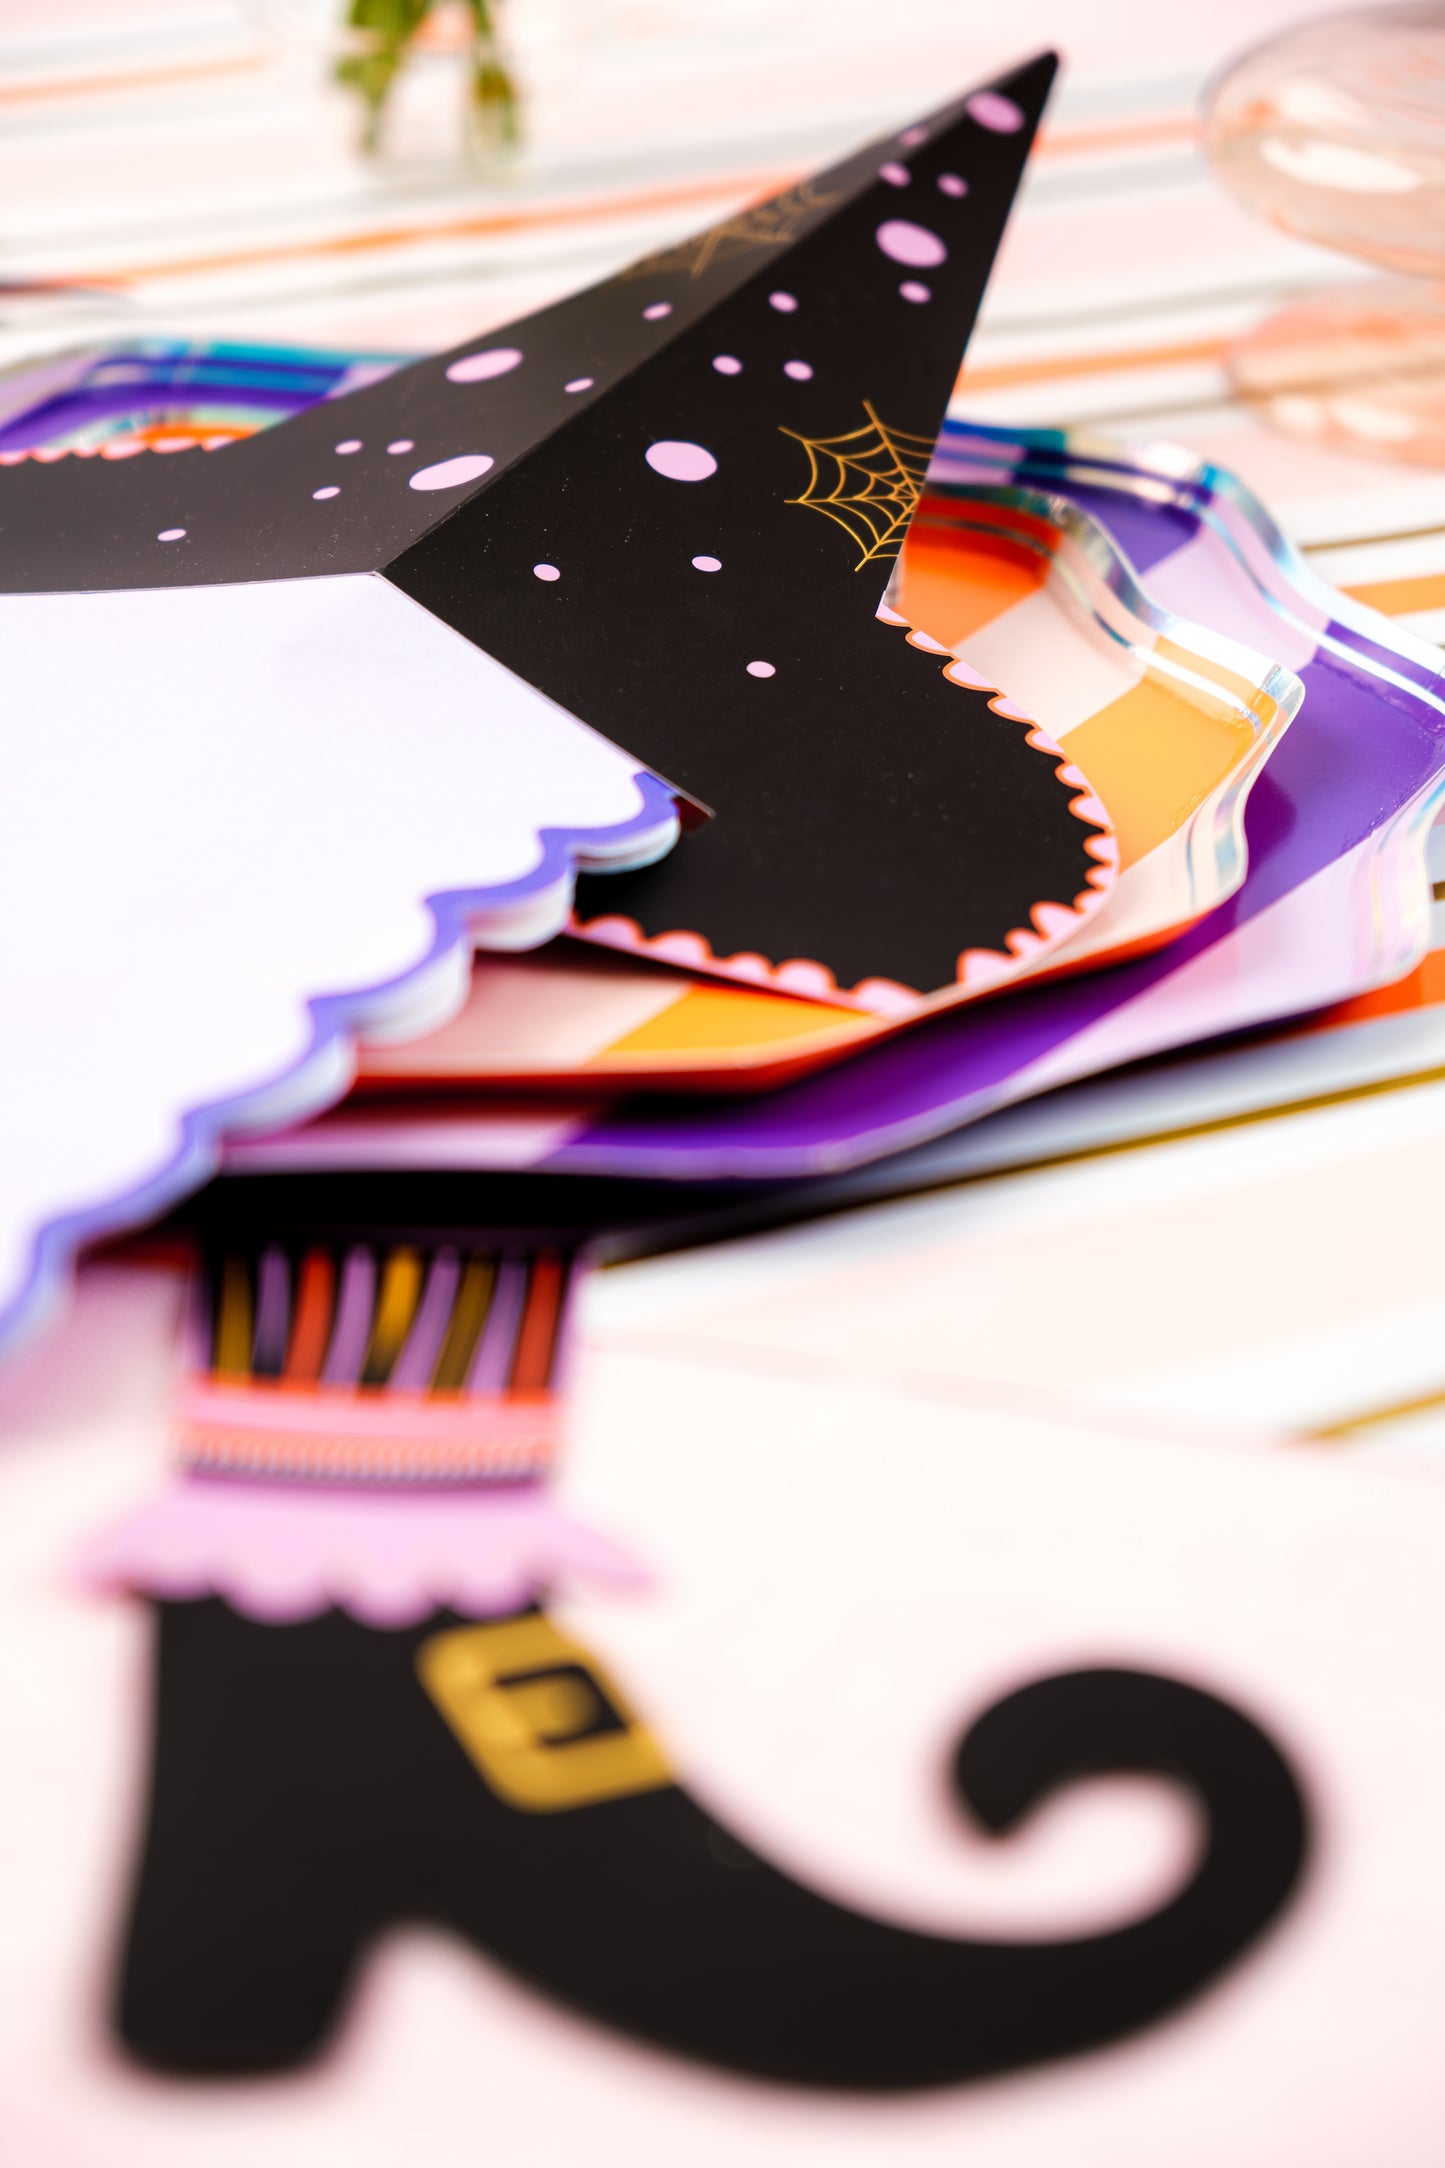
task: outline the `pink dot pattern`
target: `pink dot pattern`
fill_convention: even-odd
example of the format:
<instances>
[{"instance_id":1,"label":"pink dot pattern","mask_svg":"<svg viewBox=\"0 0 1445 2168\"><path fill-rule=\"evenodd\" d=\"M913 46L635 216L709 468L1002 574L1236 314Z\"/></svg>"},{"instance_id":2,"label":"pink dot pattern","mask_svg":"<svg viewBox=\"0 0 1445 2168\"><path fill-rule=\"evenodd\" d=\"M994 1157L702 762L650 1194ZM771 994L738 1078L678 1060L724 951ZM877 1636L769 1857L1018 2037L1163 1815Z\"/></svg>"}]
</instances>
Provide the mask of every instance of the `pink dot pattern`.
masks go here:
<instances>
[{"instance_id":1,"label":"pink dot pattern","mask_svg":"<svg viewBox=\"0 0 1445 2168\"><path fill-rule=\"evenodd\" d=\"M1024 124L1024 114L1014 101L995 91L984 89L967 100L966 109L969 115L977 124L991 132L1007 134L1017 132Z\"/></svg>"},{"instance_id":2,"label":"pink dot pattern","mask_svg":"<svg viewBox=\"0 0 1445 2168\"><path fill-rule=\"evenodd\" d=\"M157 541L168 542L184 538L187 531L183 528L171 528L158 532Z\"/></svg>"},{"instance_id":3,"label":"pink dot pattern","mask_svg":"<svg viewBox=\"0 0 1445 2168\"><path fill-rule=\"evenodd\" d=\"M521 350L510 346L484 350L461 358L448 367L446 374L449 381L461 384L490 380L507 373L519 365L524 357Z\"/></svg>"},{"instance_id":4,"label":"pink dot pattern","mask_svg":"<svg viewBox=\"0 0 1445 2168\"><path fill-rule=\"evenodd\" d=\"M913 304L918 305L926 303L931 299L931 289L921 281L909 280L901 283L899 289L901 297Z\"/></svg>"},{"instance_id":5,"label":"pink dot pattern","mask_svg":"<svg viewBox=\"0 0 1445 2168\"><path fill-rule=\"evenodd\" d=\"M425 467L409 477L409 487L424 492L460 487L478 479L492 468L494 461L490 455L465 454Z\"/></svg>"},{"instance_id":6,"label":"pink dot pattern","mask_svg":"<svg viewBox=\"0 0 1445 2168\"><path fill-rule=\"evenodd\" d=\"M569 381L564 385L564 391L569 394L579 393L593 387L595 380L589 376L582 376Z\"/></svg>"},{"instance_id":7,"label":"pink dot pattern","mask_svg":"<svg viewBox=\"0 0 1445 2168\"><path fill-rule=\"evenodd\" d=\"M644 308L642 312L644 319L650 321L659 321L672 314L672 304L665 302L657 302Z\"/></svg>"},{"instance_id":8,"label":"pink dot pattern","mask_svg":"<svg viewBox=\"0 0 1445 2168\"><path fill-rule=\"evenodd\" d=\"M363 447L362 440L351 438L338 443L334 448L336 453L341 456L348 456L361 451Z\"/></svg>"},{"instance_id":9,"label":"pink dot pattern","mask_svg":"<svg viewBox=\"0 0 1445 2168\"><path fill-rule=\"evenodd\" d=\"M341 493L338 485L329 485L317 489L312 493L314 501L321 501L333 498Z\"/></svg>"},{"instance_id":10,"label":"pink dot pattern","mask_svg":"<svg viewBox=\"0 0 1445 2168\"><path fill-rule=\"evenodd\" d=\"M546 583L552 583L558 581L561 576L559 568L549 563L543 563L535 564L533 568L534 575L537 579Z\"/></svg>"},{"instance_id":11,"label":"pink dot pattern","mask_svg":"<svg viewBox=\"0 0 1445 2168\"><path fill-rule=\"evenodd\" d=\"M704 446L685 440L660 440L650 445L644 456L649 466L662 477L681 482L699 482L712 476L717 470L717 460Z\"/></svg>"},{"instance_id":12,"label":"pink dot pattern","mask_svg":"<svg viewBox=\"0 0 1445 2168\"><path fill-rule=\"evenodd\" d=\"M693 557L691 561L693 567L701 572L710 573L722 570L722 561L713 555L701 554Z\"/></svg>"},{"instance_id":13,"label":"pink dot pattern","mask_svg":"<svg viewBox=\"0 0 1445 2168\"><path fill-rule=\"evenodd\" d=\"M814 376L813 366L802 360L796 359L787 361L783 366L785 375L796 381L808 381Z\"/></svg>"},{"instance_id":14,"label":"pink dot pattern","mask_svg":"<svg viewBox=\"0 0 1445 2168\"><path fill-rule=\"evenodd\" d=\"M968 193L968 183L961 177L952 173L944 173L938 177L937 185L940 191L951 198L960 199Z\"/></svg>"},{"instance_id":15,"label":"pink dot pattern","mask_svg":"<svg viewBox=\"0 0 1445 2168\"><path fill-rule=\"evenodd\" d=\"M415 450L414 440L404 438L390 442L387 447L388 453L392 455L402 455Z\"/></svg>"},{"instance_id":16,"label":"pink dot pattern","mask_svg":"<svg viewBox=\"0 0 1445 2168\"><path fill-rule=\"evenodd\" d=\"M890 185L899 188L910 185L911 175L907 167L896 161L887 161L879 169L880 178Z\"/></svg>"},{"instance_id":17,"label":"pink dot pattern","mask_svg":"<svg viewBox=\"0 0 1445 2168\"><path fill-rule=\"evenodd\" d=\"M776 675L776 669L774 665L764 660L753 660L746 665L747 674L757 679L769 679Z\"/></svg>"},{"instance_id":18,"label":"pink dot pattern","mask_svg":"<svg viewBox=\"0 0 1445 2168\"><path fill-rule=\"evenodd\" d=\"M887 220L877 228L876 240L880 250L894 261L912 268L932 268L942 264L947 258L947 248L941 238L929 229L909 220Z\"/></svg>"},{"instance_id":19,"label":"pink dot pattern","mask_svg":"<svg viewBox=\"0 0 1445 2168\"><path fill-rule=\"evenodd\" d=\"M788 292L780 290L769 295L769 304L776 312L788 314L795 312L799 305L795 296Z\"/></svg>"},{"instance_id":20,"label":"pink dot pattern","mask_svg":"<svg viewBox=\"0 0 1445 2168\"><path fill-rule=\"evenodd\" d=\"M737 357L726 354L715 356L712 364L715 371L729 377L742 373L743 364Z\"/></svg>"}]
</instances>

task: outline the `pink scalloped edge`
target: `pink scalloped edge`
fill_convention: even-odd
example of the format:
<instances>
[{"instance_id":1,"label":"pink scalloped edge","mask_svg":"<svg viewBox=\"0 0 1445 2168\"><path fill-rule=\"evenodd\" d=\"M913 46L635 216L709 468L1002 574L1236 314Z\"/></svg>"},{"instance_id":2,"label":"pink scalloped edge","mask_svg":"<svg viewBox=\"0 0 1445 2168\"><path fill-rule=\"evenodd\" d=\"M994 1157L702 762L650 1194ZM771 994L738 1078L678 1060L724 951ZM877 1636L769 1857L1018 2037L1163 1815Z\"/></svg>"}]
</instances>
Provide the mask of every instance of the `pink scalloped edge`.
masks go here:
<instances>
[{"instance_id":1,"label":"pink scalloped edge","mask_svg":"<svg viewBox=\"0 0 1445 2168\"><path fill-rule=\"evenodd\" d=\"M26 447L0 450L0 467L16 466L30 461L48 465L67 458L100 458L112 461L122 460L152 452L162 455L198 448L208 451L224 447L239 440L232 434L210 435L178 434L151 442L138 442L122 437L106 440L96 445Z\"/></svg>"},{"instance_id":2,"label":"pink scalloped edge","mask_svg":"<svg viewBox=\"0 0 1445 2168\"><path fill-rule=\"evenodd\" d=\"M445 1607L472 1618L501 1615L544 1596L591 1588L634 1589L649 1585L641 1563L610 1538L559 1508L545 1484L517 1486L504 1491L438 1486L419 1493L389 1488L243 1481L192 1473L85 1543L74 1565L80 1583L94 1593L138 1592L170 1601L219 1596L248 1617L286 1624L338 1607L370 1626L393 1627L414 1623Z\"/></svg>"},{"instance_id":3,"label":"pink scalloped edge","mask_svg":"<svg viewBox=\"0 0 1445 2168\"><path fill-rule=\"evenodd\" d=\"M1086 886L1069 904L1047 899L1030 907L1030 926L1010 929L1003 949L969 948L957 959L957 982L970 992L982 992L1000 984L1076 934L1102 904L1118 877L1119 849L1108 812L1066 750L1000 689L962 663L949 649L883 602L875 612L880 622L905 629L909 644L922 652L948 658L942 673L951 683L988 693L990 710L1026 727L1026 743L1056 760L1056 778L1075 793L1068 810L1093 831L1082 847L1095 862L1086 876ZM648 937L636 920L618 913L582 921L573 912L568 930L602 946L642 955L706 975L718 975L795 996L854 1007L893 1021L911 1015L927 997L919 990L885 978L865 979L850 989L840 988L832 971L820 962L796 957L776 965L756 951L717 957L703 934L679 929Z\"/></svg>"}]
</instances>

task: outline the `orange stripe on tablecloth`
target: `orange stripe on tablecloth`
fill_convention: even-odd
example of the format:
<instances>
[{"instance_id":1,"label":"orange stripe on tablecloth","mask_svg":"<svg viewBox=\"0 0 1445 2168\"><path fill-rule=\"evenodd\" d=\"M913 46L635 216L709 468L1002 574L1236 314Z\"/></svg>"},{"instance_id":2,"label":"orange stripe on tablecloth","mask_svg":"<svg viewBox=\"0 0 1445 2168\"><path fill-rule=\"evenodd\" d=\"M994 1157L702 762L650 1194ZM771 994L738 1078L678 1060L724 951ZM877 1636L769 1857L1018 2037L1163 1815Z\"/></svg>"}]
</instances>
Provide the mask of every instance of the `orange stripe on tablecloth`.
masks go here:
<instances>
[{"instance_id":1,"label":"orange stripe on tablecloth","mask_svg":"<svg viewBox=\"0 0 1445 2168\"><path fill-rule=\"evenodd\" d=\"M319 1248L309 1251L302 1260L297 1279L292 1335L282 1375L290 1383L314 1382L319 1379L331 1333L333 1317L336 1276L335 1261L327 1251Z\"/></svg>"},{"instance_id":2,"label":"orange stripe on tablecloth","mask_svg":"<svg viewBox=\"0 0 1445 2168\"><path fill-rule=\"evenodd\" d=\"M1086 126L1043 128L1038 136L1031 156L1042 160L1104 150L1141 147L1162 142L1195 142L1200 132L1198 119L1192 111L1184 109L1175 112L1132 121Z\"/></svg>"},{"instance_id":3,"label":"orange stripe on tablecloth","mask_svg":"<svg viewBox=\"0 0 1445 2168\"><path fill-rule=\"evenodd\" d=\"M123 286L145 278L180 277L310 258L343 257L447 239L498 237L578 223L593 223L717 200L748 205L795 184L800 176L791 170L785 173L721 176L606 197L441 219L412 225L382 226L346 235L176 259L86 275L76 273L70 282L101 287ZM1174 115L1106 126L1045 131L1038 139L1034 155L1047 159L1193 137L1196 125L1188 115ZM1031 376L984 370L971 379L975 383L1031 381ZM1070 365L1073 372L1122 364L1085 357ZM1180 358L1213 358L1223 343L1208 341L1207 350L1180 352ZM1015 365L1045 375L1056 373L1056 363ZM1159 356L1146 353L1129 359L1145 363Z\"/></svg>"},{"instance_id":4,"label":"orange stripe on tablecloth","mask_svg":"<svg viewBox=\"0 0 1445 2168\"><path fill-rule=\"evenodd\" d=\"M545 1391L548 1383L560 1314L564 1274L562 1259L554 1252L540 1252L534 1260L522 1319L519 1327L509 1392L511 1396Z\"/></svg>"},{"instance_id":5,"label":"orange stripe on tablecloth","mask_svg":"<svg viewBox=\"0 0 1445 2168\"><path fill-rule=\"evenodd\" d=\"M1220 360L1232 342L1219 336L1136 348L1072 354L1056 354L1027 361L981 366L965 364L957 382L961 394L1070 377L1104 375L1120 371Z\"/></svg>"},{"instance_id":6,"label":"orange stripe on tablecloth","mask_svg":"<svg viewBox=\"0 0 1445 2168\"><path fill-rule=\"evenodd\" d=\"M53 77L43 81L0 83L0 105L36 102L155 86L253 70L264 66L265 55L260 54L85 77Z\"/></svg>"},{"instance_id":7,"label":"orange stripe on tablecloth","mask_svg":"<svg viewBox=\"0 0 1445 2168\"><path fill-rule=\"evenodd\" d=\"M717 199L731 199L738 189L755 184L767 195L788 184L773 176L759 183L724 179L690 183L663 189L637 190L621 196L456 217L416 224L381 227L344 235L152 263L90 275L74 274L70 282L97 287L121 287L141 279L178 277L312 258L342 257L446 239L497 237L575 223L591 223Z\"/></svg>"}]
</instances>

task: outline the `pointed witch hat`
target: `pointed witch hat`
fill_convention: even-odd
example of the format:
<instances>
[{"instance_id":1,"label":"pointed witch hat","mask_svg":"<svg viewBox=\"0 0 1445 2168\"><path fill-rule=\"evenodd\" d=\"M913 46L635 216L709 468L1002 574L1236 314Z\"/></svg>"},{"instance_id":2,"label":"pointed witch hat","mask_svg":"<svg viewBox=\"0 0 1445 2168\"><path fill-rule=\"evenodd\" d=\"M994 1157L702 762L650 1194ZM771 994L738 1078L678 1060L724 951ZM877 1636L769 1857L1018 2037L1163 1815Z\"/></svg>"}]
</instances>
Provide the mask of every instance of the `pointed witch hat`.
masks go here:
<instances>
[{"instance_id":1,"label":"pointed witch hat","mask_svg":"<svg viewBox=\"0 0 1445 2168\"><path fill-rule=\"evenodd\" d=\"M1113 858L1103 816L1050 746L876 621L881 591L907 525L1055 69L1046 55L886 141L584 294L225 450L14 469L0 477L0 592L136 589L376 573L717 816L668 866L583 895L581 914L599 937L663 952L815 993L839 989L886 1011L992 980L1067 932L1099 901Z\"/></svg>"},{"instance_id":2,"label":"pointed witch hat","mask_svg":"<svg viewBox=\"0 0 1445 2168\"><path fill-rule=\"evenodd\" d=\"M334 1097L357 1030L427 1028L459 995L472 940L525 947L564 924L577 870L608 869L614 888L583 891L580 913L594 936L899 1016L991 986L1074 929L1109 885L1117 852L1102 809L1050 740L878 613L890 556L901 540L1055 68L1047 55L840 166L581 296L222 450L24 464L0 471L0 636L7 662L7 792L0 794L0 913L17 935L0 953L0 1001L13 1027L0 1160L0 1329L54 1285L75 1244L149 1215L207 1173L227 1129L297 1119ZM713 815L658 867L676 836L678 795ZM103 1093L91 1071L97 1041L109 1048Z\"/></svg>"}]
</instances>

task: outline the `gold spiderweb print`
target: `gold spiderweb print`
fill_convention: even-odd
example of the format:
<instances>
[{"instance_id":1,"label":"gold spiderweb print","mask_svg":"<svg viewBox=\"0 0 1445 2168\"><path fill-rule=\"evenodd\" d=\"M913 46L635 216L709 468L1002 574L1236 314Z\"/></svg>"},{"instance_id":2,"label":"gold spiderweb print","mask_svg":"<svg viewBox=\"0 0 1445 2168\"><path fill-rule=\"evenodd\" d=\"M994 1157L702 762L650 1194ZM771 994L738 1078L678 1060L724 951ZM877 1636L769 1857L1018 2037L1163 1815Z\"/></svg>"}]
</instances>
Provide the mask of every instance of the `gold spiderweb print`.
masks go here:
<instances>
[{"instance_id":1,"label":"gold spiderweb print","mask_svg":"<svg viewBox=\"0 0 1445 2168\"><path fill-rule=\"evenodd\" d=\"M865 400L867 424L845 435L816 441L784 428L783 432L802 444L810 463L810 478L803 493L787 502L814 509L842 527L861 551L855 570L897 552L920 495L926 470L934 448L932 439L888 427Z\"/></svg>"},{"instance_id":2,"label":"gold spiderweb print","mask_svg":"<svg viewBox=\"0 0 1445 2168\"><path fill-rule=\"evenodd\" d=\"M622 275L626 280L663 271L686 271L696 280L714 264L759 247L779 247L792 243L806 219L830 205L835 198L818 190L812 182L804 182L769 200L749 208L676 245L653 253L630 267Z\"/></svg>"}]
</instances>

